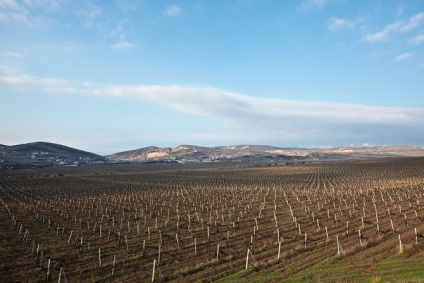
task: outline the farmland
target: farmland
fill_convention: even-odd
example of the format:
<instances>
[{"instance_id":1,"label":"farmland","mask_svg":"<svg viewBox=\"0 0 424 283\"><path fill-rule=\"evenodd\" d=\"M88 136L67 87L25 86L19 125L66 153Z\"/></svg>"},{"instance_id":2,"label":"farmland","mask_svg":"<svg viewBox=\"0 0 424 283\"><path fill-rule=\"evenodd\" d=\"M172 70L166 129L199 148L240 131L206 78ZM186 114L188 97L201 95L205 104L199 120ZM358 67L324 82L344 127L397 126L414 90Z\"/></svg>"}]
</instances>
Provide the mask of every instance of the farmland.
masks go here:
<instances>
[{"instance_id":1,"label":"farmland","mask_svg":"<svg viewBox=\"0 0 424 283\"><path fill-rule=\"evenodd\" d=\"M424 262L424 158L393 158L387 159L273 166L257 166L238 164L148 165L97 166L76 168L54 168L29 171L3 171L0 176L0 282L39 282L43 281L78 282L145 282L154 281L197 282L223 281L260 282L344 281L391 280L419 281L424 275L421 267Z\"/></svg>"}]
</instances>

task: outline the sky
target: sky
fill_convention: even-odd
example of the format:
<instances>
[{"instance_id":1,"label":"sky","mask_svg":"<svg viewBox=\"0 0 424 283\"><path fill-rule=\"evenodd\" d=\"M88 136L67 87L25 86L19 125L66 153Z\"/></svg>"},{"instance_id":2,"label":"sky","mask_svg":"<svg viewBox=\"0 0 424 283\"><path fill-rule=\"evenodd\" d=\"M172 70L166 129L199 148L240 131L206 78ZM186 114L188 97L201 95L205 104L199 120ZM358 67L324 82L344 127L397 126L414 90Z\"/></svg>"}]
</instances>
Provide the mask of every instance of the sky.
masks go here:
<instances>
[{"instance_id":1,"label":"sky","mask_svg":"<svg viewBox=\"0 0 424 283\"><path fill-rule=\"evenodd\" d=\"M281 147L319 147L349 145L405 145L424 146L424 0L405 1L399 0L185 0L123 0L119 1L85 0L0 0L0 144L10 145L38 141L54 142L104 155L149 146L176 146L182 144L209 146L245 144L263 144Z\"/></svg>"}]
</instances>

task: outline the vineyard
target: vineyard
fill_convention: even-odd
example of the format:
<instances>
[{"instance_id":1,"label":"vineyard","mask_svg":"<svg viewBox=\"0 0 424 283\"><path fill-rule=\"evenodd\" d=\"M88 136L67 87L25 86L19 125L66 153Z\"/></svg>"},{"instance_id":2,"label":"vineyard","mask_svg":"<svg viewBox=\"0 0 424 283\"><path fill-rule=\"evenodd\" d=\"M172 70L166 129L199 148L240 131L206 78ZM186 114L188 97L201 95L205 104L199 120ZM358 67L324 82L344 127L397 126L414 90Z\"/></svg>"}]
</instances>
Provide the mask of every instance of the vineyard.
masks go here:
<instances>
[{"instance_id":1,"label":"vineyard","mask_svg":"<svg viewBox=\"0 0 424 283\"><path fill-rule=\"evenodd\" d=\"M18 173L0 172L0 282L6 282L163 282L210 282L219 280L225 282L337 281L383 279L390 273L393 278L417 281L424 277L424 272L421 267L424 262L424 158L393 159L307 164L262 166L206 164L190 165L129 165L66 169L49 169L48 174L40 171ZM419 264L415 271L414 264Z\"/></svg>"}]
</instances>

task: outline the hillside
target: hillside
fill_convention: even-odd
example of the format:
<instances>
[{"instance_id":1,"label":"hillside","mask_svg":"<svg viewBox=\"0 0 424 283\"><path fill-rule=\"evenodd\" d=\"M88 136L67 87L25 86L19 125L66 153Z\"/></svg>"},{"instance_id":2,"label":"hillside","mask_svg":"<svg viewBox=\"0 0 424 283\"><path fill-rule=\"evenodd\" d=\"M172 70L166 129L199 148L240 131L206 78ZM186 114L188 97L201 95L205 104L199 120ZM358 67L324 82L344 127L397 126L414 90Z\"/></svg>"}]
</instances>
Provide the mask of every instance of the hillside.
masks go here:
<instances>
[{"instance_id":1,"label":"hillside","mask_svg":"<svg viewBox=\"0 0 424 283\"><path fill-rule=\"evenodd\" d=\"M0 144L0 169L25 168L33 168L51 166L72 166L84 164L89 164L129 162L139 162L146 163L157 162L161 163L166 162L191 163L231 161L236 162L273 162L278 163L332 160L355 159L363 159L393 157L424 157L424 149L420 147L408 146L347 146L323 148L283 148L264 145L239 145L208 147L193 145L181 145L174 147L163 147L151 146L112 154L104 157L96 154L70 147L53 143L43 142L35 142L10 146Z\"/></svg>"},{"instance_id":2,"label":"hillside","mask_svg":"<svg viewBox=\"0 0 424 283\"><path fill-rule=\"evenodd\" d=\"M276 147L261 145L242 145L228 146L206 147L191 145L182 145L175 147L166 147L164 148L152 146L129 151L121 152L106 156L107 159L113 161L180 161L195 162L225 160L254 157L258 158L265 157L297 156L301 156L292 150L286 149L284 150Z\"/></svg>"},{"instance_id":3,"label":"hillside","mask_svg":"<svg viewBox=\"0 0 424 283\"><path fill-rule=\"evenodd\" d=\"M234 160L267 161L276 160L280 161L293 159L304 160L353 159L359 159L389 157L400 157L404 156L411 157L424 157L424 149L419 147L409 146L348 146L325 148L308 149L302 148L281 148L263 145L239 145L231 146L203 147L191 145L181 145L176 147L166 147L164 148L153 146L113 154L105 157L111 161L143 162L148 161L168 161L191 162L206 162L224 160Z\"/></svg>"},{"instance_id":4,"label":"hillside","mask_svg":"<svg viewBox=\"0 0 424 283\"><path fill-rule=\"evenodd\" d=\"M64 165L78 165L84 163L104 162L104 157L96 154L69 147L57 144L45 142L35 142L33 143L21 144L12 146L0 145L0 166L4 168L17 168L38 167Z\"/></svg>"}]
</instances>

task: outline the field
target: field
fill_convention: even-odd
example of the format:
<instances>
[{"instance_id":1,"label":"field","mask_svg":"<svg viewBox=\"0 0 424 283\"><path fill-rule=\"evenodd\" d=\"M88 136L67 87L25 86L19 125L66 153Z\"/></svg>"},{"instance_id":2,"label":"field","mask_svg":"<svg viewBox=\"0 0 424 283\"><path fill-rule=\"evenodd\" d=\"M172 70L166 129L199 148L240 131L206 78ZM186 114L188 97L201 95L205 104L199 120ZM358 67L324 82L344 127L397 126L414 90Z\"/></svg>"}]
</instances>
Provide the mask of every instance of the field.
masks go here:
<instances>
[{"instance_id":1,"label":"field","mask_svg":"<svg viewBox=\"0 0 424 283\"><path fill-rule=\"evenodd\" d=\"M424 282L424 272L424 158L393 158L364 161L348 161L311 164L256 166L245 164L155 165L133 165L5 171L0 173L0 282L149 282L153 280L159 282L282 282Z\"/></svg>"}]
</instances>

